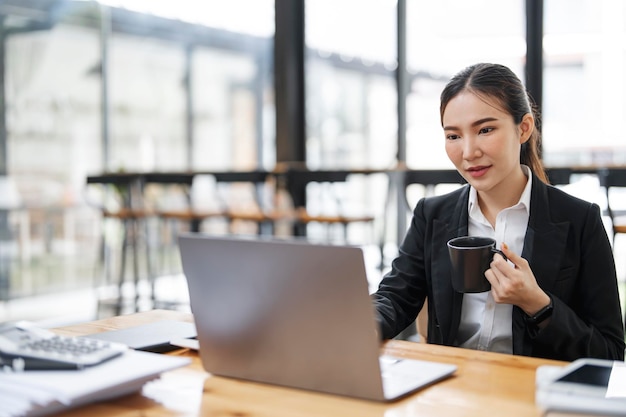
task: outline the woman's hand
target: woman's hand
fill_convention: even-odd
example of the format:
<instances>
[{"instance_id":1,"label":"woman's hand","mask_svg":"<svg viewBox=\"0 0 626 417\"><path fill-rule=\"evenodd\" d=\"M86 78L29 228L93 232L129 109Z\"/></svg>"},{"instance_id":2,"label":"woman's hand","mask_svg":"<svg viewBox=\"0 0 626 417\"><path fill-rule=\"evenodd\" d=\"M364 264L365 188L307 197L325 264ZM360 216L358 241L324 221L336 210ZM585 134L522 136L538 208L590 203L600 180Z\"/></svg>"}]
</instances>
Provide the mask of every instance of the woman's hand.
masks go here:
<instances>
[{"instance_id":1,"label":"woman's hand","mask_svg":"<svg viewBox=\"0 0 626 417\"><path fill-rule=\"evenodd\" d=\"M509 249L507 245L503 243L501 249L504 254L509 258L510 263L505 260L501 255L496 254L488 269L485 273L486 278L490 282L492 287L491 291L494 299L497 303L503 303L515 305L521 308L527 315L531 316L550 303L550 298L538 285L535 277L526 259L519 256Z\"/></svg>"}]
</instances>

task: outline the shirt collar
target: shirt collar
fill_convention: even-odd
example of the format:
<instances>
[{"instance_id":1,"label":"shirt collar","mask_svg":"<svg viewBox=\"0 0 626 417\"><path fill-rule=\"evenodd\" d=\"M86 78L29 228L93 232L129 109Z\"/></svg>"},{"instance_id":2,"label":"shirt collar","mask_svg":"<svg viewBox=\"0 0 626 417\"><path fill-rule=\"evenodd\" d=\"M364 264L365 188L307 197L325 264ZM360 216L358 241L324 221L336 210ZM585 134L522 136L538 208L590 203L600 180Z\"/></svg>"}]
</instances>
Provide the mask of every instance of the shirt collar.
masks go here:
<instances>
[{"instance_id":1,"label":"shirt collar","mask_svg":"<svg viewBox=\"0 0 626 417\"><path fill-rule=\"evenodd\" d=\"M523 171L527 178L527 182L525 187L523 191L517 204L510 208L524 208L528 214L530 211L530 200L532 184L532 175L531 171L529 167L525 165L521 165ZM472 186L470 186L470 191L468 205L468 212L470 217L477 216L483 216L477 203L477 193L476 189Z\"/></svg>"}]
</instances>

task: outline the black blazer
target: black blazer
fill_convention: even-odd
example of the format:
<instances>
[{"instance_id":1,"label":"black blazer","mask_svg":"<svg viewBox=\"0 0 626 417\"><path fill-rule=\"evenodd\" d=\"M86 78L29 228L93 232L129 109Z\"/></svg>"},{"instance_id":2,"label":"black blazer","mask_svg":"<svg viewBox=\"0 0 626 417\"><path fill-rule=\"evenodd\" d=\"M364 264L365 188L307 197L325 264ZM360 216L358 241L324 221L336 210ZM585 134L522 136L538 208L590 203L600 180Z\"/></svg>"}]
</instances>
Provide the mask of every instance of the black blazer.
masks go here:
<instances>
[{"instance_id":1,"label":"black blazer","mask_svg":"<svg viewBox=\"0 0 626 417\"><path fill-rule=\"evenodd\" d=\"M545 184L533 175L529 221L522 256L528 261L540 287L553 298L554 309L550 322L542 330L526 325L523 311L514 305L512 316L513 354L573 361L578 358L589 357L623 360L625 351L624 334L613 254L597 205L576 198L556 188ZM469 184L451 193L420 200L415 208L409 229L389 272L382 280L376 293L372 295L378 318L382 338L392 338L414 322L427 296L429 301L428 342L454 346L460 321L463 294L454 291L451 282L451 266L446 243L449 239L468 234L468 212Z\"/></svg>"}]
</instances>

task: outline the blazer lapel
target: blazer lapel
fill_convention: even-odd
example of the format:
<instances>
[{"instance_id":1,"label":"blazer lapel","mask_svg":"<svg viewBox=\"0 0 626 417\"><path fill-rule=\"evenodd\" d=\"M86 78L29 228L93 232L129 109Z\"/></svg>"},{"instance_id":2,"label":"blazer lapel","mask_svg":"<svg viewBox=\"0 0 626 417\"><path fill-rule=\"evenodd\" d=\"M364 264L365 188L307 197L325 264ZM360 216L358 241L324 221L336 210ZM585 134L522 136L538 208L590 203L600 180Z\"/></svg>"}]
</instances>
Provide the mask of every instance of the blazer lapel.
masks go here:
<instances>
[{"instance_id":1,"label":"blazer lapel","mask_svg":"<svg viewBox=\"0 0 626 417\"><path fill-rule=\"evenodd\" d=\"M534 175L531 193L531 207L528 227L526 233L522 255L528 262L540 287L546 291L550 291L554 284L560 268L561 258L565 248L569 226L569 222L553 223L550 217L550 210L547 197L548 187ZM514 353L530 354L531 344L523 342L525 331L524 313L520 308L514 308L513 317L513 335Z\"/></svg>"},{"instance_id":2,"label":"blazer lapel","mask_svg":"<svg viewBox=\"0 0 626 417\"><path fill-rule=\"evenodd\" d=\"M547 194L548 186L540 181L535 177L533 181L533 187L531 193L531 209L528 227L522 255L528 261L539 284L544 290L551 290L560 269L562 254L564 253L570 222L555 223L551 221Z\"/></svg>"},{"instance_id":3,"label":"blazer lapel","mask_svg":"<svg viewBox=\"0 0 626 417\"><path fill-rule=\"evenodd\" d=\"M451 265L448 252L447 241L458 236L464 236L468 234L468 218L467 207L469 195L469 189L467 185L461 192L458 199L450 213L449 217L434 220L432 240L432 280L433 296L435 300L433 304L436 310L436 315L443 339L443 343L449 345L455 341L460 321L463 295L457 292L452 288L451 277Z\"/></svg>"}]
</instances>

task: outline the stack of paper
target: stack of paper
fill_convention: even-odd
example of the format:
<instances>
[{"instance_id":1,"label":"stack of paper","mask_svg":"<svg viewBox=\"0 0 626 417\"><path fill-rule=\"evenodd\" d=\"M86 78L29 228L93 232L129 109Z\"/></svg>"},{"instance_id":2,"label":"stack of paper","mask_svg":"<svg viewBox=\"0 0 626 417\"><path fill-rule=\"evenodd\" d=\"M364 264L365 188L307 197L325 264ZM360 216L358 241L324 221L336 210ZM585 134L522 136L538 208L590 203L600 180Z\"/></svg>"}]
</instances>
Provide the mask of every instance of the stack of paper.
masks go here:
<instances>
[{"instance_id":1,"label":"stack of paper","mask_svg":"<svg viewBox=\"0 0 626 417\"><path fill-rule=\"evenodd\" d=\"M81 370L49 371L0 372L0 417L41 416L50 414L89 403L108 399L138 391L148 381L156 378L163 372L183 366L191 361L187 358L130 350L121 356L99 365Z\"/></svg>"}]
</instances>

